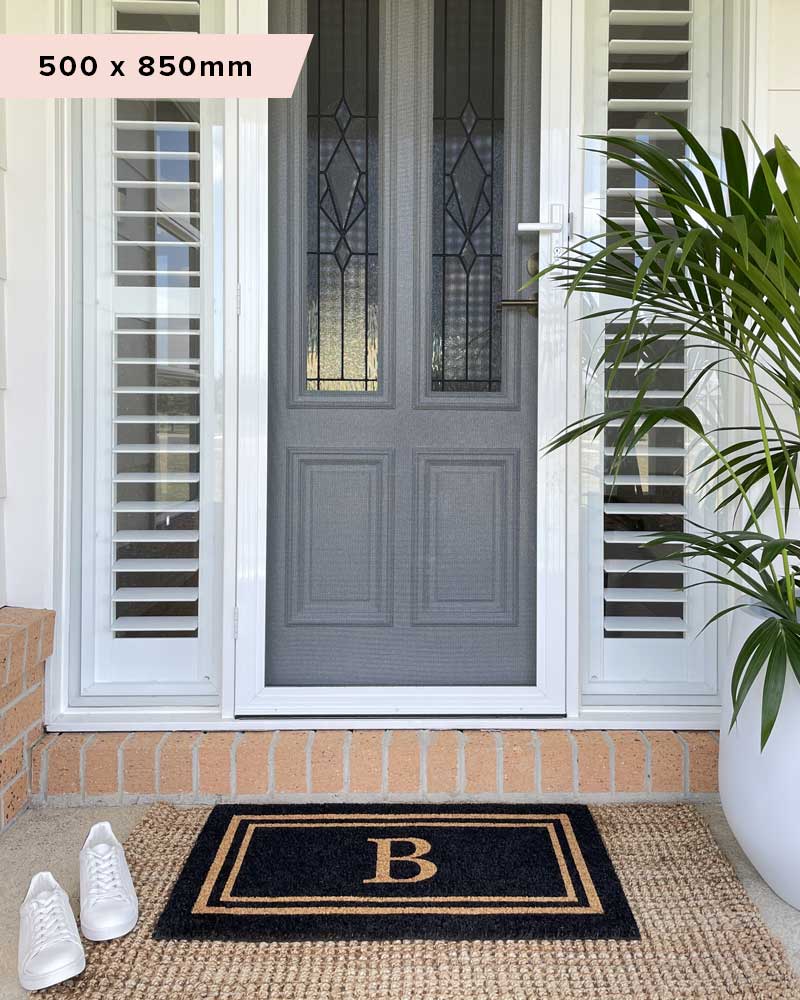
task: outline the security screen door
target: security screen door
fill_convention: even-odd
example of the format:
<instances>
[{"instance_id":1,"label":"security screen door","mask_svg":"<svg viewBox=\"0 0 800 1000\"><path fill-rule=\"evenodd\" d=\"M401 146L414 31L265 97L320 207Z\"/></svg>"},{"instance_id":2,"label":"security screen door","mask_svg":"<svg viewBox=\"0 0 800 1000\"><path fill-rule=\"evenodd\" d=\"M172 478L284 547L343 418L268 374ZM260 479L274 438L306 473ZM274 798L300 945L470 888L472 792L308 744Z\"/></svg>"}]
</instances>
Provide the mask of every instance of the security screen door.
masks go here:
<instances>
[{"instance_id":1,"label":"security screen door","mask_svg":"<svg viewBox=\"0 0 800 1000\"><path fill-rule=\"evenodd\" d=\"M542 319L518 300L528 270L553 251L565 213L543 175L543 139L561 185L569 173L564 138L542 84L542 46L568 66L569 28L559 4L514 0L284 0L270 5L270 30L315 34L304 73L293 100L273 102L269 112L269 327L264 653L256 668L238 667L237 709L244 714L464 714L563 710L563 656L541 664L541 587L563 598L563 536L556 507L563 495L556 471L544 487L539 473L541 382L546 376L557 408L563 408L564 309L542 302ZM549 526L540 523L542 488L551 492ZM551 534L540 552L543 529Z\"/></svg>"}]
</instances>

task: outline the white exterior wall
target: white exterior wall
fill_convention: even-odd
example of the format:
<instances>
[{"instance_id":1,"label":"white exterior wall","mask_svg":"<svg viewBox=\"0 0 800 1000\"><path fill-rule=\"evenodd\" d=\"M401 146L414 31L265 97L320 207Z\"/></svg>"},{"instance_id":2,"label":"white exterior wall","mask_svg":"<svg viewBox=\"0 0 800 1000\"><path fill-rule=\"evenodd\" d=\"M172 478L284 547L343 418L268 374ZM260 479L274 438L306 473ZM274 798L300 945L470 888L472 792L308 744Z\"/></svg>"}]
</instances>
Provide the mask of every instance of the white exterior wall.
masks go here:
<instances>
[{"instance_id":1,"label":"white exterior wall","mask_svg":"<svg viewBox=\"0 0 800 1000\"><path fill-rule=\"evenodd\" d=\"M800 0L771 0L769 24L769 66L767 75L768 87L767 115L769 139L776 133L791 148L795 158L800 157L800 59L798 55L798 39L800 35Z\"/></svg>"},{"instance_id":2,"label":"white exterior wall","mask_svg":"<svg viewBox=\"0 0 800 1000\"><path fill-rule=\"evenodd\" d=\"M5 540L5 603L29 607L53 607L52 582L54 555L54 427L56 396L55 367L57 358L56 247L54 161L55 150L54 101L10 99L5 102L7 131L6 206L7 274L6 286L5 471L10 485L4 500ZM52 33L55 29L55 3L51 0L28 0L24 3L1 0L6 6L6 31L10 33Z\"/></svg>"},{"instance_id":3,"label":"white exterior wall","mask_svg":"<svg viewBox=\"0 0 800 1000\"><path fill-rule=\"evenodd\" d=\"M800 61L797 50L797 40L800 35L800 0L769 0L769 15L766 26L768 37L761 50L767 54L767 69L760 75L768 91L761 102L764 120L758 129L759 138L765 149L772 146L776 133L789 148L795 158L800 160ZM796 430L796 418L792 409L783 403L774 406L784 428Z\"/></svg>"},{"instance_id":4,"label":"white exterior wall","mask_svg":"<svg viewBox=\"0 0 800 1000\"><path fill-rule=\"evenodd\" d=\"M6 132L6 101L0 98L0 606L6 604L5 546L4 523L6 488L5 417L6 359L6 311L7 271L6 208L7 143ZM0 32L6 32L6 0L0 0Z\"/></svg>"}]
</instances>

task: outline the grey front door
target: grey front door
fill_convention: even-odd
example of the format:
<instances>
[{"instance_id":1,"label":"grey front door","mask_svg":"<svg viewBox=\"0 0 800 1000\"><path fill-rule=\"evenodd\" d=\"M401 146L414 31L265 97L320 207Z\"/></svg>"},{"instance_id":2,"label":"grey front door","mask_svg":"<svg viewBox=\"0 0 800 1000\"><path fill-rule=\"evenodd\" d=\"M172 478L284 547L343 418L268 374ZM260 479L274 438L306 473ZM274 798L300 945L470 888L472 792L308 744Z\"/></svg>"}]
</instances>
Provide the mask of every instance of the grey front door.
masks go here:
<instances>
[{"instance_id":1,"label":"grey front door","mask_svg":"<svg viewBox=\"0 0 800 1000\"><path fill-rule=\"evenodd\" d=\"M530 309L500 306L517 294L539 247L518 237L517 223L540 217L541 5L535 0L286 0L271 7L271 30L308 30L316 36L294 99L270 107L268 489L264 694L292 689L453 689L531 689L537 684L537 428L538 376L537 321Z\"/></svg>"}]
</instances>

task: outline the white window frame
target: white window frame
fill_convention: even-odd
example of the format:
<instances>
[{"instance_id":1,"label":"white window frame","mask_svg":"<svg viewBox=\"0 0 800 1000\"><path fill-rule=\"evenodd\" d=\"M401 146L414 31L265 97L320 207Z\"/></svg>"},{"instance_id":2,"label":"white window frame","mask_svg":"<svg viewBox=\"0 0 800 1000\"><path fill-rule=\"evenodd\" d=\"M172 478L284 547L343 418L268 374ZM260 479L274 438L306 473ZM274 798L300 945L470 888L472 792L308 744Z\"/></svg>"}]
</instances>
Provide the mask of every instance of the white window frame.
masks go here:
<instances>
[{"instance_id":1,"label":"white window frame","mask_svg":"<svg viewBox=\"0 0 800 1000\"><path fill-rule=\"evenodd\" d=\"M714 626L703 631L703 626L718 610L718 594L715 586L694 588L685 595L686 638L666 639L604 638L602 625L604 616L603 471L603 436L583 438L581 449L583 535L586 564L580 578L585 612L583 626L585 639L581 670L582 704L586 706L616 704L666 704L718 705L718 629ZM719 36L736 5L725 0L694 0L693 48L695 64L692 91L692 106L717 115L723 114L723 59ZM587 47L588 76L585 87L588 133L604 131L607 111L608 3L603 16L589 18L586 29L593 35ZM584 202L580 209L583 233L599 232L597 215L605 213L606 160L602 155L588 153L585 161ZM702 477L689 472L700 460L697 446L687 450L685 503L687 520L714 524L713 502L699 503L695 489ZM602 341L603 322L593 320L583 324L584 348L588 371L595 366ZM600 413L606 408L601 374L587 383L583 414ZM686 374L690 380L708 360L699 349L688 346ZM699 134L719 163L719 131L711 124L707 134ZM686 579L690 584L700 579L699 571L687 569ZM707 400L706 408L718 409L720 400ZM607 83L602 87L597 84L601 74Z\"/></svg>"},{"instance_id":2,"label":"white window frame","mask_svg":"<svg viewBox=\"0 0 800 1000\"><path fill-rule=\"evenodd\" d=\"M168 703L213 706L219 704L221 681L221 627L223 600L221 533L223 431L216 401L221 392L222 358L217 356L218 331L222 329L220 276L214 262L223 259L223 236L212 214L224 192L224 137L212 122L209 104L202 108L201 176L209 180L202 190L204 230L214 242L204 251L199 288L115 287L113 269L115 220L113 216L113 100L82 101L80 130L73 138L81 146L81 191L84 205L90 206L80 233L83 279L83 310L79 320L82 344L80 355L83 422L81 504L82 529L80 626L75 618L73 628L80 628L80 669L69 678L72 703L103 705ZM111 468L113 413L112 356L116 316L163 316L166 310L173 317L200 317L201 376L200 531L199 555L203 568L199 583L200 624L197 638L114 638L111 627L113 531ZM80 23L85 32L110 32L113 14L109 0L85 0Z\"/></svg>"}]
</instances>

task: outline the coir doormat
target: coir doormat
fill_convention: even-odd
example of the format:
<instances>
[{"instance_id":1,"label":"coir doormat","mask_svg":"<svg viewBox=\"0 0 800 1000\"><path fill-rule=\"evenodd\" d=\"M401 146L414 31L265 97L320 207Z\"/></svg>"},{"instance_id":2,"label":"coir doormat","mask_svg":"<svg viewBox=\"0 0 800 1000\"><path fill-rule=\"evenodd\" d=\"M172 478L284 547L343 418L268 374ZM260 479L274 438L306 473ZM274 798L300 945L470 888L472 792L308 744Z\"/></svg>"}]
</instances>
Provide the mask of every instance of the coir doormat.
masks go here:
<instances>
[{"instance_id":1,"label":"coir doormat","mask_svg":"<svg viewBox=\"0 0 800 1000\"><path fill-rule=\"evenodd\" d=\"M281 941L302 940L527 940L545 938L638 939L639 931L589 809L580 805L324 805L230 805L214 807L203 827L155 929L155 938Z\"/></svg>"}]
</instances>

